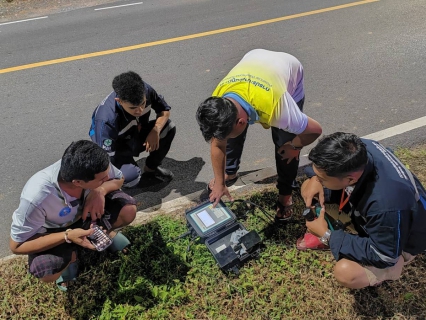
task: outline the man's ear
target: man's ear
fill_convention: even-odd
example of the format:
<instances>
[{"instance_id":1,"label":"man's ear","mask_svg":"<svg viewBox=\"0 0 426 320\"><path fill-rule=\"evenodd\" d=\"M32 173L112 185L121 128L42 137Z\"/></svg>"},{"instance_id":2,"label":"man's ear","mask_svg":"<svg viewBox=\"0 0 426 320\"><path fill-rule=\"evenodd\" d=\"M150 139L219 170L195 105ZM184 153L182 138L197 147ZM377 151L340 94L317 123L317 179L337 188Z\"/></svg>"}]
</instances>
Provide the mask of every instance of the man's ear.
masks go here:
<instances>
[{"instance_id":1,"label":"man's ear","mask_svg":"<svg viewBox=\"0 0 426 320\"><path fill-rule=\"evenodd\" d=\"M244 125L244 127L247 123L247 120L243 118L239 118L237 123L240 125Z\"/></svg>"},{"instance_id":2,"label":"man's ear","mask_svg":"<svg viewBox=\"0 0 426 320\"><path fill-rule=\"evenodd\" d=\"M73 185L77 187L81 187L80 188L82 187L81 184L83 181L84 180L72 180Z\"/></svg>"},{"instance_id":3,"label":"man's ear","mask_svg":"<svg viewBox=\"0 0 426 320\"><path fill-rule=\"evenodd\" d=\"M352 173L348 175L347 178L349 179L350 185L355 184L359 179L360 175L359 175L356 173Z\"/></svg>"},{"instance_id":4,"label":"man's ear","mask_svg":"<svg viewBox=\"0 0 426 320\"><path fill-rule=\"evenodd\" d=\"M349 181L349 185L355 184L357 181L354 177L350 176L347 177Z\"/></svg>"}]
</instances>

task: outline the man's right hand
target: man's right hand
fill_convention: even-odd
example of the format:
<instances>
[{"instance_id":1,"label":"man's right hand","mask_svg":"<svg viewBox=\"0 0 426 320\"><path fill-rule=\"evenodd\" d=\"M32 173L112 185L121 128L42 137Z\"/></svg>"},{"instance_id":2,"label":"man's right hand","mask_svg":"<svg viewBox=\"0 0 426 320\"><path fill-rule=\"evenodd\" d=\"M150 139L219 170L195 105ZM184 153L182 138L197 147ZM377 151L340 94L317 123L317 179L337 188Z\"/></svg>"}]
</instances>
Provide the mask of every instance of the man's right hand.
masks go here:
<instances>
[{"instance_id":1,"label":"man's right hand","mask_svg":"<svg viewBox=\"0 0 426 320\"><path fill-rule=\"evenodd\" d=\"M314 197L318 197L319 202L322 207L324 207L324 190L322 185L316 176L315 176L308 180L308 181L304 187L301 191L302 196L305 202L307 208L312 206L312 201Z\"/></svg>"},{"instance_id":2,"label":"man's right hand","mask_svg":"<svg viewBox=\"0 0 426 320\"><path fill-rule=\"evenodd\" d=\"M96 250L96 249L88 239L87 237L93 234L94 230L91 226L88 230L85 230L80 228L72 229L72 230L68 232L68 239L74 243L88 249Z\"/></svg>"},{"instance_id":3,"label":"man's right hand","mask_svg":"<svg viewBox=\"0 0 426 320\"><path fill-rule=\"evenodd\" d=\"M227 196L230 201L234 201L233 197L232 197L227 188L226 185L214 184L214 186L210 189L212 190L209 196L210 202L214 203L213 204L213 207L217 207L216 206L221 199L222 196Z\"/></svg>"}]
</instances>

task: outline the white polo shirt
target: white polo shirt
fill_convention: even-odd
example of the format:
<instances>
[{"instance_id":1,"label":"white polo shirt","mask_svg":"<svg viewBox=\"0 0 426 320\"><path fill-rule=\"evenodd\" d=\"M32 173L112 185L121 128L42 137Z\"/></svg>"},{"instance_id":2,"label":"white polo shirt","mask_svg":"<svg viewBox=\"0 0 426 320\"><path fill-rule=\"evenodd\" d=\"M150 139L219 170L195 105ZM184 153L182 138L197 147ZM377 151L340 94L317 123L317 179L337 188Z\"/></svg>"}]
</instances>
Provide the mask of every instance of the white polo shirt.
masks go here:
<instances>
[{"instance_id":1,"label":"white polo shirt","mask_svg":"<svg viewBox=\"0 0 426 320\"><path fill-rule=\"evenodd\" d=\"M68 226L79 220L82 214L82 207L79 199L69 195L60 188L58 182L58 176L61 164L61 159L57 162L33 175L26 183L21 194L19 207L15 211L12 216L11 235L12 240L20 243L24 242L33 236L38 233L45 233L47 228L60 228ZM122 179L122 173L111 164L108 172L110 179ZM85 197L91 190L85 190Z\"/></svg>"}]
</instances>

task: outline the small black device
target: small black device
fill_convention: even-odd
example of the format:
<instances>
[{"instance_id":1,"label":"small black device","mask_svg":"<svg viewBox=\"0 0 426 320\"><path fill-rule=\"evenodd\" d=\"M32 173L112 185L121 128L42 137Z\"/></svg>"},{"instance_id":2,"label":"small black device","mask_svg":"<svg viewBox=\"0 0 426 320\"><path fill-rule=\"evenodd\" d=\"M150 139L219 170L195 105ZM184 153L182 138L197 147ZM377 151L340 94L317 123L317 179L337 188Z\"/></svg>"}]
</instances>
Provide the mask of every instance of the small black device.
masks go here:
<instances>
[{"instance_id":1,"label":"small black device","mask_svg":"<svg viewBox=\"0 0 426 320\"><path fill-rule=\"evenodd\" d=\"M314 209L307 207L309 208L305 208L302 214L305 219L305 220L309 221L313 221L316 217L316 213L314 213Z\"/></svg>"},{"instance_id":2,"label":"small black device","mask_svg":"<svg viewBox=\"0 0 426 320\"><path fill-rule=\"evenodd\" d=\"M238 274L240 266L248 259L259 256L260 251L261 237L254 231L249 231L240 223L236 221L236 217L232 211L221 201L213 208L213 204L208 201L186 211L186 217L190 234L200 239L208 248L222 270L226 272L233 272Z\"/></svg>"},{"instance_id":3,"label":"small black device","mask_svg":"<svg viewBox=\"0 0 426 320\"><path fill-rule=\"evenodd\" d=\"M98 225L94 225L93 227L94 231L92 235L88 236L89 241L94 245L97 251L102 251L109 247L112 243L112 239L106 234L103 231Z\"/></svg>"},{"instance_id":4,"label":"small black device","mask_svg":"<svg viewBox=\"0 0 426 320\"><path fill-rule=\"evenodd\" d=\"M329 214L325 213L325 220L327 221L328 227L331 230L345 230L348 225L350 225L350 222L346 223L346 224L339 220L337 220L330 216ZM305 208L302 214L306 221L311 221L315 220L315 218L319 216L322 208L320 204L318 203L317 202L313 208Z\"/></svg>"}]
</instances>

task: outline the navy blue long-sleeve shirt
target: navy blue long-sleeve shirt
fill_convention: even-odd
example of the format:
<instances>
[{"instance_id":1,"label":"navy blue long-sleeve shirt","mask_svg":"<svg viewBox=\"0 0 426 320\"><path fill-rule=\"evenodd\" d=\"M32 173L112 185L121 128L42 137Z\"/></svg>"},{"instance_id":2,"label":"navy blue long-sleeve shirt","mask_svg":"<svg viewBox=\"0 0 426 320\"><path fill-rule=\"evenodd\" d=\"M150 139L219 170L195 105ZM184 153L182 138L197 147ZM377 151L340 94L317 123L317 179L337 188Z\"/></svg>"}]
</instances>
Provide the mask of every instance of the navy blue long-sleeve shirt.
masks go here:
<instances>
[{"instance_id":1,"label":"navy blue long-sleeve shirt","mask_svg":"<svg viewBox=\"0 0 426 320\"><path fill-rule=\"evenodd\" d=\"M141 117L135 117L126 112L114 99L118 97L114 91L107 96L93 112L91 126L89 134L92 140L108 152L109 156L113 158L116 153L123 156L138 156L140 152L140 146L138 126L139 124L142 128L148 124L152 109L157 115L164 111L168 111L172 108L166 102L162 96L158 94L151 86L145 83L146 106Z\"/></svg>"},{"instance_id":2,"label":"navy blue long-sleeve shirt","mask_svg":"<svg viewBox=\"0 0 426 320\"><path fill-rule=\"evenodd\" d=\"M365 230L358 235L353 235L341 230L332 231L329 243L331 251L336 260L346 258L365 265L370 265L380 268L384 268L394 265L403 251L416 255L426 250L426 192L418 180L414 177L416 188L412 183L408 174L408 170L398 161L394 154L375 141L363 139L368 151L368 162L349 199L352 210L351 218L353 223L358 230ZM417 189L421 198L418 202L415 196ZM356 219L357 214L361 219Z\"/></svg>"}]
</instances>

